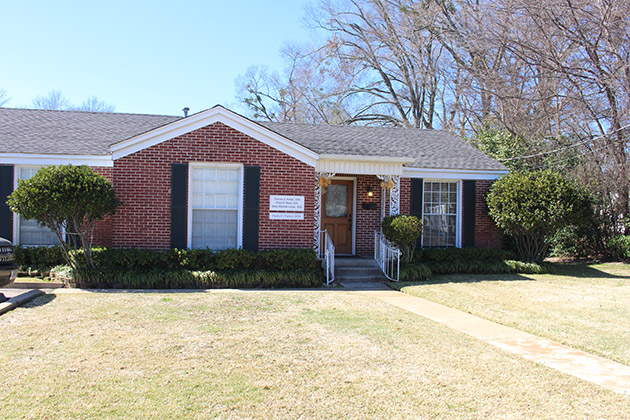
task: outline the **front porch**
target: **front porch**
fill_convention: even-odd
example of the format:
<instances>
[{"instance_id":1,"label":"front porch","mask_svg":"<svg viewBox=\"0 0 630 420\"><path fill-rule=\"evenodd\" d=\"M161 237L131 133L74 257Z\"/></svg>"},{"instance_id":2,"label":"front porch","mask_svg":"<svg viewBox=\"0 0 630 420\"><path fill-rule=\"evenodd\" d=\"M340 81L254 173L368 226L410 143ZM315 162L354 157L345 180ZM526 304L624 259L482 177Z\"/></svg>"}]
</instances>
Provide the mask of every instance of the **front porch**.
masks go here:
<instances>
[{"instance_id":1,"label":"front porch","mask_svg":"<svg viewBox=\"0 0 630 420\"><path fill-rule=\"evenodd\" d=\"M336 255L369 257L374 255L374 232L380 230L381 221L385 216L410 212L409 181L409 179L394 175L348 174L325 173L317 172L315 183L314 228L314 249L321 258L325 249L321 232L327 231L335 247Z\"/></svg>"}]
</instances>

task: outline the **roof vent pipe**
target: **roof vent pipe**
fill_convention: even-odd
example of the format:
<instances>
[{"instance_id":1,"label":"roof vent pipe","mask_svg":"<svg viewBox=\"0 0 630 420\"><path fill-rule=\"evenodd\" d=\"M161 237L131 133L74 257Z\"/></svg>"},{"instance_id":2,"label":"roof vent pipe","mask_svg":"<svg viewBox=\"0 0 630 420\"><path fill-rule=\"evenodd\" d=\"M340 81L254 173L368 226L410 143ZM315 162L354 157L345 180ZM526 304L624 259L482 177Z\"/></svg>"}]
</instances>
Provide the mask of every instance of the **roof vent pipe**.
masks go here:
<instances>
[{"instance_id":1,"label":"roof vent pipe","mask_svg":"<svg viewBox=\"0 0 630 420\"><path fill-rule=\"evenodd\" d=\"M189 107L185 107L181 110L184 112L184 117L188 117L188 114L190 109Z\"/></svg>"}]
</instances>

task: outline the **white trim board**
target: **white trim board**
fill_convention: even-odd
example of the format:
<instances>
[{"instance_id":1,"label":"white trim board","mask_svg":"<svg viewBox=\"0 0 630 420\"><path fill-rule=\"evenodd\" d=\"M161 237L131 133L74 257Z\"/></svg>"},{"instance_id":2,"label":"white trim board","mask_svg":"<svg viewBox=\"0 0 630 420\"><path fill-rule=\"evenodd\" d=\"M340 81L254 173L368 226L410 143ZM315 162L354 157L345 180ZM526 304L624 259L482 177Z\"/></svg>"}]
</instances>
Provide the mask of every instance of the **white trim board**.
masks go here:
<instances>
[{"instance_id":1,"label":"white trim board","mask_svg":"<svg viewBox=\"0 0 630 420\"><path fill-rule=\"evenodd\" d=\"M72 164L73 165L81 165L105 167L113 167L114 164L111 155L74 155L40 154L12 153L0 153L0 164L24 165L39 166L62 165Z\"/></svg>"},{"instance_id":2,"label":"white trim board","mask_svg":"<svg viewBox=\"0 0 630 420\"><path fill-rule=\"evenodd\" d=\"M319 155L311 150L304 147L248 119L221 106L218 105L212 108L178 120L110 146L112 153L113 161L155 145L215 123L220 122L236 130L314 167Z\"/></svg>"},{"instance_id":3,"label":"white trim board","mask_svg":"<svg viewBox=\"0 0 630 420\"><path fill-rule=\"evenodd\" d=\"M441 169L413 168L403 167L402 177L409 178L439 179L450 180L495 180L509 172L510 171L492 170L473 170Z\"/></svg>"}]
</instances>

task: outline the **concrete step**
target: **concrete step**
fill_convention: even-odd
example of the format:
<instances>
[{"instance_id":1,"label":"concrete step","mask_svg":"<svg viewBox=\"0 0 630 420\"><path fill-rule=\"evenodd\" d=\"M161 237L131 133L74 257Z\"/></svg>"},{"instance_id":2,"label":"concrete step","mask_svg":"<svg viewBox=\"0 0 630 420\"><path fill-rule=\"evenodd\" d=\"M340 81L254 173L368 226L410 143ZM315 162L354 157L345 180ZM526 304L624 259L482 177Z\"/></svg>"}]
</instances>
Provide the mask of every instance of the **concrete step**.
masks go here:
<instances>
[{"instance_id":1,"label":"concrete step","mask_svg":"<svg viewBox=\"0 0 630 420\"><path fill-rule=\"evenodd\" d=\"M373 258L357 258L335 257L335 266L338 267L378 267L378 266Z\"/></svg>"},{"instance_id":2,"label":"concrete step","mask_svg":"<svg viewBox=\"0 0 630 420\"><path fill-rule=\"evenodd\" d=\"M342 283L366 283L381 282L387 280L382 274L378 276L335 276L335 281Z\"/></svg>"},{"instance_id":3,"label":"concrete step","mask_svg":"<svg viewBox=\"0 0 630 420\"><path fill-rule=\"evenodd\" d=\"M381 269L377 266L371 267L349 266L351 267L337 266L335 268L335 274L338 276L355 276L359 275L372 276L377 276L382 273Z\"/></svg>"}]
</instances>

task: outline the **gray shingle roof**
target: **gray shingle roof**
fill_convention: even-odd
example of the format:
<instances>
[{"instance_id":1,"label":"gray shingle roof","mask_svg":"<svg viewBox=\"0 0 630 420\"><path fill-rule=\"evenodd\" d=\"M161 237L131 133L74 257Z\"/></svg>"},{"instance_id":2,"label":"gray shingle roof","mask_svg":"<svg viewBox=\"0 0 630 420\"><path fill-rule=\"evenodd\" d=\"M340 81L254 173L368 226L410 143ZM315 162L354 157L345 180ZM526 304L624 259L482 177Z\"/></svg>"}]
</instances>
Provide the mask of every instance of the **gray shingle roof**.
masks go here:
<instances>
[{"instance_id":1,"label":"gray shingle roof","mask_svg":"<svg viewBox=\"0 0 630 420\"><path fill-rule=\"evenodd\" d=\"M447 131L355 126L333 126L306 124L258 122L263 126L319 154L355 155L389 157L406 157L415 161L407 166L423 168L483 170L507 170L502 164L480 152L453 133ZM110 155L110 145L178 120L182 118L178 116L39 110L0 108L0 153L95 155Z\"/></svg>"},{"instance_id":2,"label":"gray shingle roof","mask_svg":"<svg viewBox=\"0 0 630 420\"><path fill-rule=\"evenodd\" d=\"M444 169L493 170L506 170L505 166L481 152L452 132L440 130L424 130L418 129L354 126L333 126L306 124L259 122L263 126L320 154L328 154L401 157L407 157L414 160L408 167Z\"/></svg>"},{"instance_id":3,"label":"gray shingle roof","mask_svg":"<svg viewBox=\"0 0 630 420\"><path fill-rule=\"evenodd\" d=\"M172 116L70 111L37 110L25 109L0 108L0 153L57 154L88 155L110 155L109 145L177 120L181 118Z\"/></svg>"}]
</instances>

